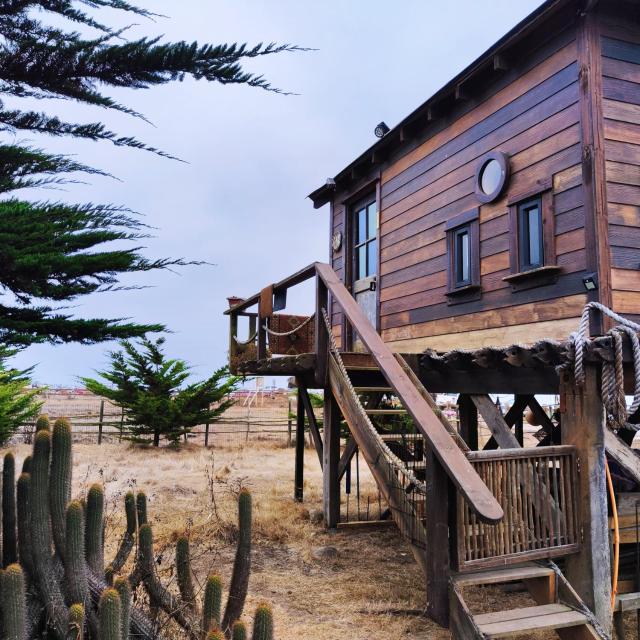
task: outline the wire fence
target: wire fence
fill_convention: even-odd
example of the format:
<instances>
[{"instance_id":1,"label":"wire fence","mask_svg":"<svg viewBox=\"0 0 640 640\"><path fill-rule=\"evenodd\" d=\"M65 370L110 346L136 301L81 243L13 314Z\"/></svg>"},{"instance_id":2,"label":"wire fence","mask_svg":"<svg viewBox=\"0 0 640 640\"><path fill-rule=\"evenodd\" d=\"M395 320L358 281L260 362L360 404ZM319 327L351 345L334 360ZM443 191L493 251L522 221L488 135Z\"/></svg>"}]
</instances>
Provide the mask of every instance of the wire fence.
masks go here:
<instances>
[{"instance_id":1,"label":"wire fence","mask_svg":"<svg viewBox=\"0 0 640 640\"><path fill-rule=\"evenodd\" d=\"M185 441L210 447L238 447L253 442L267 442L283 446L293 446L295 437L294 399L285 391L236 392L233 397L234 403L218 420L209 424L198 425L185 437ZM123 409L109 401L82 390L42 392L43 406L41 410L53 420L64 416L72 422L74 442L100 443L121 441L127 437L127 424ZM30 442L35 428L34 423L26 423L16 437L18 441Z\"/></svg>"}]
</instances>

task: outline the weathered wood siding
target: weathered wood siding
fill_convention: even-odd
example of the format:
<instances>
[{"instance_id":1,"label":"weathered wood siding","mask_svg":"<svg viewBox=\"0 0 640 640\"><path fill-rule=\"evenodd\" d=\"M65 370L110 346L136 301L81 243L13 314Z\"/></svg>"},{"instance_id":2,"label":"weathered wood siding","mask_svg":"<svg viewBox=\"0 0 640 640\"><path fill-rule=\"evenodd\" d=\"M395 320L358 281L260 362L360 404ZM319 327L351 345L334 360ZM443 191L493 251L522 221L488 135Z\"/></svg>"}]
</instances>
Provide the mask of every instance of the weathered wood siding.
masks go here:
<instances>
[{"instance_id":1,"label":"weathered wood siding","mask_svg":"<svg viewBox=\"0 0 640 640\"><path fill-rule=\"evenodd\" d=\"M480 345L532 340L542 337L564 337L575 325L585 300L582 276L586 265L581 159L581 138L577 50L574 37L557 48L537 53L537 64L468 113L385 169L382 174L380 311L382 336L400 351L415 351L427 348L476 347ZM503 198L480 208L481 299L452 306L445 295L447 270L445 221L479 204L474 192L474 174L480 157L495 149L510 154L512 174ZM507 199L530 191L551 177L553 181L556 256L562 272L557 283L516 292L503 278L509 275L509 229Z\"/></svg>"},{"instance_id":2,"label":"weathered wood siding","mask_svg":"<svg viewBox=\"0 0 640 640\"><path fill-rule=\"evenodd\" d=\"M640 316L640 25L632 20L608 15L601 18L602 85L608 212L608 225L612 272L612 301L614 310L625 315Z\"/></svg>"}]
</instances>

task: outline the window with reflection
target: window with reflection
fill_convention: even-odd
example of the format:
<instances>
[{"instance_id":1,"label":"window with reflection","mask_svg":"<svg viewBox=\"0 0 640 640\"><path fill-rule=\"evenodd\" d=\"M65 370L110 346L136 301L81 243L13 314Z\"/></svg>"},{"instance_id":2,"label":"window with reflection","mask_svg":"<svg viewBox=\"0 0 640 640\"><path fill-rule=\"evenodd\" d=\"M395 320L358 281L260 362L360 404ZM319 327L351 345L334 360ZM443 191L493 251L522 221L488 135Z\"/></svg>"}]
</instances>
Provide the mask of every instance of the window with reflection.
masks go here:
<instances>
[{"instance_id":1,"label":"window with reflection","mask_svg":"<svg viewBox=\"0 0 640 640\"><path fill-rule=\"evenodd\" d=\"M544 248L542 206L541 198L537 197L518 204L518 214L520 270L525 271L538 268L544 266Z\"/></svg>"},{"instance_id":2,"label":"window with reflection","mask_svg":"<svg viewBox=\"0 0 640 640\"><path fill-rule=\"evenodd\" d=\"M355 280L359 280L376 275L378 258L377 245L378 214L376 201L374 200L367 204L357 207L354 212L354 234Z\"/></svg>"},{"instance_id":3,"label":"window with reflection","mask_svg":"<svg viewBox=\"0 0 640 640\"><path fill-rule=\"evenodd\" d=\"M479 209L475 208L458 215L448 221L445 225L447 240L448 266L448 279L446 295L449 299L449 304L454 304L479 298L480 292L479 225Z\"/></svg>"}]
</instances>

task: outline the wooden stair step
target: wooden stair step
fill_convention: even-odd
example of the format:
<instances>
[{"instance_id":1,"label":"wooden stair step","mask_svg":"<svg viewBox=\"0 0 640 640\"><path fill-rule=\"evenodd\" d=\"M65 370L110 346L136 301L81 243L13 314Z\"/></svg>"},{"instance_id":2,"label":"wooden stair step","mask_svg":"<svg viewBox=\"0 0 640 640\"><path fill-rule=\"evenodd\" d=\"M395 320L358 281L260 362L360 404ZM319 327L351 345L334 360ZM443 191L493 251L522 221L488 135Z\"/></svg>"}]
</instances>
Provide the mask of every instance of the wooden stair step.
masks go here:
<instances>
[{"instance_id":1,"label":"wooden stair step","mask_svg":"<svg viewBox=\"0 0 640 640\"><path fill-rule=\"evenodd\" d=\"M588 624L588 620L585 615L563 604L551 604L545 605L502 611L486 614L473 615L474 621L484 636L490 638L511 637L535 631L557 629L578 626Z\"/></svg>"},{"instance_id":2,"label":"wooden stair step","mask_svg":"<svg viewBox=\"0 0 640 640\"><path fill-rule=\"evenodd\" d=\"M401 415L407 413L406 409L366 409L366 414L375 416L377 415L381 416L386 415Z\"/></svg>"},{"instance_id":3,"label":"wooden stair step","mask_svg":"<svg viewBox=\"0 0 640 640\"><path fill-rule=\"evenodd\" d=\"M640 592L631 592L633 593L617 594L614 610L622 612L640 609Z\"/></svg>"},{"instance_id":4,"label":"wooden stair step","mask_svg":"<svg viewBox=\"0 0 640 640\"><path fill-rule=\"evenodd\" d=\"M457 585L462 586L497 584L552 576L554 572L552 568L535 565L525 565L523 566L477 572L457 575L454 579Z\"/></svg>"},{"instance_id":5,"label":"wooden stair step","mask_svg":"<svg viewBox=\"0 0 640 640\"><path fill-rule=\"evenodd\" d=\"M356 393L394 393L394 391L391 387L379 386L354 386Z\"/></svg>"}]
</instances>

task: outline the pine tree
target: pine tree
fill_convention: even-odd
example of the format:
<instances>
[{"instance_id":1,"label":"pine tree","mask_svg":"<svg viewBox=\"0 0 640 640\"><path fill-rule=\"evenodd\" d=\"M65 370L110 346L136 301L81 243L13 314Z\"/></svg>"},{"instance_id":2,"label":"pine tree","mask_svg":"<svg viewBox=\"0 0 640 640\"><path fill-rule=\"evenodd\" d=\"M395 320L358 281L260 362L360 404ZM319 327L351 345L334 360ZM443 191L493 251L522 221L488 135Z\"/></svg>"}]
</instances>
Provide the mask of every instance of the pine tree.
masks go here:
<instances>
[{"instance_id":1,"label":"pine tree","mask_svg":"<svg viewBox=\"0 0 640 640\"><path fill-rule=\"evenodd\" d=\"M123 408L125 417L123 428L126 438L139 443L147 443L151 435L154 446L159 446L161 437L165 437L173 444L178 444L181 438L196 426L217 421L233 402L227 396L236 388L239 379L229 375L226 367L216 370L210 378L200 382L185 384L192 371L185 361L177 359L168 359L162 349L165 339L160 337L154 341L145 338L137 345L129 341L121 341L122 351L110 352L110 370L98 373L105 382L90 378L81 378L88 390L113 402Z\"/></svg>"},{"instance_id":2,"label":"pine tree","mask_svg":"<svg viewBox=\"0 0 640 640\"><path fill-rule=\"evenodd\" d=\"M107 174L62 155L54 155L33 146L5 141L0 147L0 249L0 289L4 295L0 307L0 344L21 345L44 341L92 343L112 339L131 338L164 328L159 325L142 325L122 319L77 319L65 311L65 304L87 294L117 289L120 274L187 264L184 260L147 260L136 245L127 250L106 250L101 246L113 240L137 241L147 236L146 227L130 209L109 204L70 204L21 200L12 193L19 189L72 183L76 174ZM4 38L0 53L0 94L15 98L57 98L77 101L86 105L119 111L140 119L145 117L103 93L110 87L144 89L189 77L225 84L241 84L277 92L262 76L245 72L241 64L251 58L300 49L289 45L204 44L181 42L164 44L159 38L126 40L127 29L114 29L100 20L101 10L117 10L136 17L152 18L155 14L122 0L0 0L0 33ZM92 140L171 156L132 137L120 136L99 122L74 123L31 109L10 109L0 99L0 131L10 135L19 131Z\"/></svg>"},{"instance_id":3,"label":"pine tree","mask_svg":"<svg viewBox=\"0 0 640 640\"><path fill-rule=\"evenodd\" d=\"M15 350L0 347L0 446L4 446L11 436L23 425L35 419L43 403L37 399L39 389L29 389L30 380L29 376L31 369L21 371L8 366L6 360L15 354Z\"/></svg>"}]
</instances>

